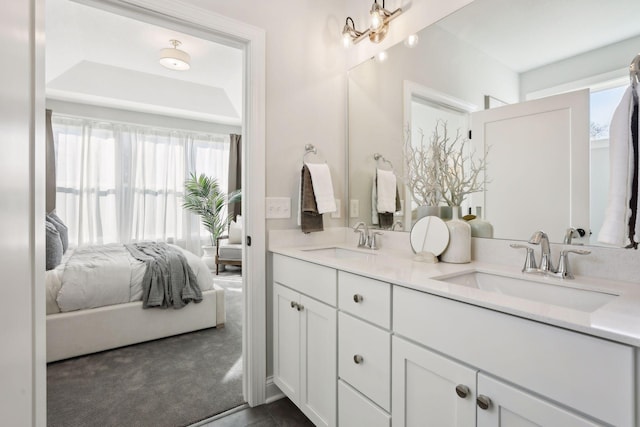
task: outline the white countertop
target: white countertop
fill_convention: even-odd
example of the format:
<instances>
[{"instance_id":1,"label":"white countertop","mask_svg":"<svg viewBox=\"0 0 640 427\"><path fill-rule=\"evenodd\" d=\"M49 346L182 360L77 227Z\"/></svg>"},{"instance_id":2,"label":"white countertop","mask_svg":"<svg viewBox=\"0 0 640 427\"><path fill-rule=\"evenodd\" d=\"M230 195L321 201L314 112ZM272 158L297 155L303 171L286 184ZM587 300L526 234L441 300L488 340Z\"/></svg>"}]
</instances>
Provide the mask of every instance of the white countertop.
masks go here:
<instances>
[{"instance_id":1,"label":"white countertop","mask_svg":"<svg viewBox=\"0 0 640 427\"><path fill-rule=\"evenodd\" d=\"M444 263L430 264L414 261L410 251L387 250L373 251L356 249L353 245L339 244L325 244L320 246L270 247L271 252L326 266L424 292L560 327L617 342L640 347L640 288L639 284L578 276L573 280L564 280L556 278L526 275L520 271L520 266L509 266L476 262L464 264L450 264ZM529 278L546 283L560 285L618 295L609 302L591 312L587 312L470 287L449 283L434 279L442 276L474 270L492 272L509 276ZM368 254L367 256L354 258L348 257L341 258L312 251L324 247L337 247Z\"/></svg>"}]
</instances>

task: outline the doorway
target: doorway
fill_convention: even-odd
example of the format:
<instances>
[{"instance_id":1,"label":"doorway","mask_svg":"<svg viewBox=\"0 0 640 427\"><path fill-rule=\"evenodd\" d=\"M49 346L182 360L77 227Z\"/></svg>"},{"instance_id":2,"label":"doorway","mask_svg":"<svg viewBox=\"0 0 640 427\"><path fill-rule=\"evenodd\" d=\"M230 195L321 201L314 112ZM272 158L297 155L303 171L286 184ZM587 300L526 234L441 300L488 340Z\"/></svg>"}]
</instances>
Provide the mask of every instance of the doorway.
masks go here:
<instances>
[{"instance_id":1,"label":"doorway","mask_svg":"<svg viewBox=\"0 0 640 427\"><path fill-rule=\"evenodd\" d=\"M242 91L243 102L251 98L253 110L247 105L242 106L243 112L251 110L251 114L243 115L241 127L249 142L261 142L264 136L262 103L264 95L260 83L265 78L260 76L260 71L264 65L256 61L256 52L258 60L264 55L263 36L259 31L253 33L242 27L245 32L244 37L235 37L251 40L252 46L251 52L243 45L245 55L243 75L244 80L249 75L258 74L257 87L245 87ZM260 349L264 342L264 337L258 332L253 333L251 323L243 322L245 331L242 346L249 356L244 358L245 378L243 382L244 396L252 404L262 403L264 399L264 375L259 375L260 371L264 372L264 348ZM264 260L260 260L260 256L252 258L253 248L246 250L243 259L244 271L244 289L248 291L243 299L244 312L243 319L260 319L264 310L264 304L253 304L262 298L263 283ZM264 228L255 220L256 216L249 213L245 218L245 234L253 233L253 245L257 253L264 244ZM202 16L195 17L197 12L188 10L183 12L183 19L195 22L206 17ZM256 161L255 155L261 155L259 146L252 154L246 156L244 164L259 164L260 158ZM154 7L161 15L166 15L166 10L170 8L172 2L158 2ZM257 192L246 192L252 196L243 199L245 209L252 204L255 195L261 200L259 187ZM201 37L206 32L200 23L191 29ZM249 191L253 182L252 178L244 176L245 187ZM109 7L122 6L121 2L102 2ZM250 169L258 174L264 173L264 166ZM167 21L175 31L177 19L171 19ZM158 14L144 12L153 16L153 21L159 21ZM220 33L215 33L210 37L220 41ZM254 279L250 290L246 285L252 277ZM254 212L259 216L261 210L259 206ZM261 358L255 358L255 354L262 354ZM253 67L247 70L249 61ZM131 13L131 6L126 13ZM232 41L237 45L242 43Z\"/></svg>"}]
</instances>

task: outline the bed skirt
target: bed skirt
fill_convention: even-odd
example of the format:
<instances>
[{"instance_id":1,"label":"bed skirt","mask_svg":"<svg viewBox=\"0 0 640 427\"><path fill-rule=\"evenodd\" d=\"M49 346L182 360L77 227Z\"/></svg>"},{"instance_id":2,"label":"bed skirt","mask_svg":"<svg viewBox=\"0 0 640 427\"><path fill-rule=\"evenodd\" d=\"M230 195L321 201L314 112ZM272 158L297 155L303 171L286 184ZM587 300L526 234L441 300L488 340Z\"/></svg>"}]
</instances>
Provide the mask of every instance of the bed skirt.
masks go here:
<instances>
[{"instance_id":1,"label":"bed skirt","mask_svg":"<svg viewBox=\"0 0 640 427\"><path fill-rule=\"evenodd\" d=\"M127 303L90 309L47 315L47 362L51 362L165 337L212 327L223 326L225 321L224 290L214 285L214 289L202 292L203 302L196 304L190 304L181 309L141 309L142 301Z\"/></svg>"}]
</instances>

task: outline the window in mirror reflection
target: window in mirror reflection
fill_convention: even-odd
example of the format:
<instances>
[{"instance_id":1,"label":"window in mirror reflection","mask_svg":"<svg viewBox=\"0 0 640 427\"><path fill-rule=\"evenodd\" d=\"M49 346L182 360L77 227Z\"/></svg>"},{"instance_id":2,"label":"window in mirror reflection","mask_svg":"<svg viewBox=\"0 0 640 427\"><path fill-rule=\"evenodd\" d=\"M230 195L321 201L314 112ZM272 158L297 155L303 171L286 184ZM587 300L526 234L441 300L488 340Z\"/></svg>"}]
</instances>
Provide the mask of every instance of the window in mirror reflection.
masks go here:
<instances>
[{"instance_id":1,"label":"window in mirror reflection","mask_svg":"<svg viewBox=\"0 0 640 427\"><path fill-rule=\"evenodd\" d=\"M621 100L626 88L626 84L614 87L591 92L590 99L590 140L591 150L590 173L591 177L590 190L591 232L593 241L598 234L603 222L609 187L609 125L614 112Z\"/></svg>"}]
</instances>

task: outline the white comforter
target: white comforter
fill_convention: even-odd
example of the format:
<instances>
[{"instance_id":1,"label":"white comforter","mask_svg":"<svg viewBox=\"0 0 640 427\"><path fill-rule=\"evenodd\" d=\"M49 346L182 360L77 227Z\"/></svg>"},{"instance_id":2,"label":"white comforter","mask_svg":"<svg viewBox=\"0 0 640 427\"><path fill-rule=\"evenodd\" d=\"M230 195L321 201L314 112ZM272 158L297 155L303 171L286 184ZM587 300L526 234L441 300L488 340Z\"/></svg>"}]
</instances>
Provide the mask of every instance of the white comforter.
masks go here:
<instances>
[{"instance_id":1,"label":"white comforter","mask_svg":"<svg viewBox=\"0 0 640 427\"><path fill-rule=\"evenodd\" d=\"M93 308L142 300L142 280L146 268L144 263L132 257L128 250L121 244L110 244L100 246L80 247L66 253L59 267L46 272L47 306L47 314ZM194 273L201 290L205 291L213 288L213 278L208 268L200 258L190 252L174 246L180 250L186 258Z\"/></svg>"}]
</instances>

